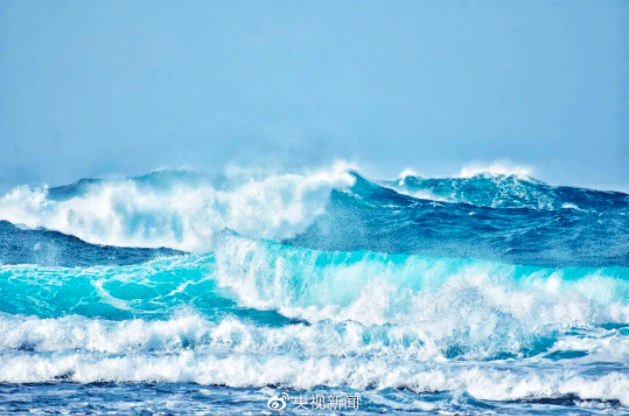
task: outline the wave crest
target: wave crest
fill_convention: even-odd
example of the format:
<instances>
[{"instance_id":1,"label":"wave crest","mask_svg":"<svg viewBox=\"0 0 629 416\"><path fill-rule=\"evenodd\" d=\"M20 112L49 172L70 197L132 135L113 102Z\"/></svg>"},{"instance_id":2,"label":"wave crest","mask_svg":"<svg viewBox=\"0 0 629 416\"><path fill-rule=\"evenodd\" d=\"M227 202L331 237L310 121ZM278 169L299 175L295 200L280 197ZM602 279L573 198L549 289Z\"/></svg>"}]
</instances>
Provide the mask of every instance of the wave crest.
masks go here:
<instances>
[{"instance_id":1,"label":"wave crest","mask_svg":"<svg viewBox=\"0 0 629 416\"><path fill-rule=\"evenodd\" d=\"M262 174L256 177L245 175L226 176L217 181L206 177L178 172L161 171L147 176L123 180L109 181L93 180L80 182L62 189L18 187L0 199L0 218L15 223L22 223L30 227L43 227L76 236L91 243L130 247L166 247L188 251L207 251L213 247L218 233L226 227L253 238L285 239L294 236L305 229L324 209L331 190L353 185L353 177L347 173L347 166L341 162L330 168L306 174Z\"/></svg>"}]
</instances>

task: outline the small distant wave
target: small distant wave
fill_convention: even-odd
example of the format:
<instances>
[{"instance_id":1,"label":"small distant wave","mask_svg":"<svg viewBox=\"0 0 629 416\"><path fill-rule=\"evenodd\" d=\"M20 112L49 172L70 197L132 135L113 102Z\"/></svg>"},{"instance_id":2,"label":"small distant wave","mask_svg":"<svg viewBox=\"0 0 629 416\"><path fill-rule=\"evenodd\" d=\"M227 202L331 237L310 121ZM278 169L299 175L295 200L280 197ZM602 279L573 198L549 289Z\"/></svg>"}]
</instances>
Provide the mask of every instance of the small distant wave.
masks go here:
<instances>
[{"instance_id":1,"label":"small distant wave","mask_svg":"<svg viewBox=\"0 0 629 416\"><path fill-rule=\"evenodd\" d=\"M600 191L582 188L555 186L551 186L523 173L513 173L508 170L494 169L489 171L481 170L471 170L457 177L447 178L423 178L406 170L397 181L381 181L380 183L406 195L421 199L435 200L440 202L461 203L494 208L523 208L545 210L556 210L564 208L577 208L600 212L612 209L629 209L629 195L620 192Z\"/></svg>"},{"instance_id":2,"label":"small distant wave","mask_svg":"<svg viewBox=\"0 0 629 416\"><path fill-rule=\"evenodd\" d=\"M559 267L629 265L629 196L625 194L564 187L550 187L538 181L502 176L481 176L469 178L423 179L408 175L402 180L384 183L382 187L355 174L355 184L348 189L332 191L326 210L303 232L285 242L293 245L314 249L347 251L368 250L380 252L475 258L513 263L546 265Z\"/></svg>"}]
</instances>

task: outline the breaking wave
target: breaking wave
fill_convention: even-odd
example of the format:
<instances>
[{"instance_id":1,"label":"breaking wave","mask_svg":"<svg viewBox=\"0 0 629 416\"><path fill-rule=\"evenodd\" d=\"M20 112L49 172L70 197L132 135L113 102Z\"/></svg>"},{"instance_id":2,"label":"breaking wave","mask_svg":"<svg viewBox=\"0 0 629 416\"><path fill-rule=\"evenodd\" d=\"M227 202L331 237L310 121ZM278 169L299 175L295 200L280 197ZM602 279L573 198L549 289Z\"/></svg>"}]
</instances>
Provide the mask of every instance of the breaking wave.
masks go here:
<instances>
[{"instance_id":1,"label":"breaking wave","mask_svg":"<svg viewBox=\"0 0 629 416\"><path fill-rule=\"evenodd\" d=\"M292 237L304 229L323 211L332 188L350 186L354 180L347 172L347 165L339 163L331 168L307 174L265 174L247 175L244 171L215 176L183 171L160 171L150 175L120 180L83 180L71 185L57 188L32 188L24 186L16 188L0 199L0 219L34 228L41 227L75 236L89 243L129 247L169 248L187 251L206 251L213 247L215 236L226 227L255 238L282 239Z\"/></svg>"}]
</instances>

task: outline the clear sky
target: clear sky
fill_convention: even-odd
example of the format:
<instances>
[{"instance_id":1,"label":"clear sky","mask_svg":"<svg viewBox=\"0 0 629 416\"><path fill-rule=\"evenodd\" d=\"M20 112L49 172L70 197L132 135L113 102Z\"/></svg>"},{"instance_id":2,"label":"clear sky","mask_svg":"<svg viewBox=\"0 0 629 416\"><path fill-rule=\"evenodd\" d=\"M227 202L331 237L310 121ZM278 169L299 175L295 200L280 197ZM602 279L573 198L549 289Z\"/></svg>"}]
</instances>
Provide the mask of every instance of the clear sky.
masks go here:
<instances>
[{"instance_id":1,"label":"clear sky","mask_svg":"<svg viewBox=\"0 0 629 416\"><path fill-rule=\"evenodd\" d=\"M141 174L160 167L191 166L211 171L220 170L225 163L254 164L276 163L290 167L318 165L340 158L357 162L379 176L393 176L408 166L423 174L453 174L468 162L506 160L534 167L538 177L551 183L629 189L629 1L469 1L170 1L33 1L1 0L0 5L0 191L21 183L59 185L84 177Z\"/></svg>"}]
</instances>

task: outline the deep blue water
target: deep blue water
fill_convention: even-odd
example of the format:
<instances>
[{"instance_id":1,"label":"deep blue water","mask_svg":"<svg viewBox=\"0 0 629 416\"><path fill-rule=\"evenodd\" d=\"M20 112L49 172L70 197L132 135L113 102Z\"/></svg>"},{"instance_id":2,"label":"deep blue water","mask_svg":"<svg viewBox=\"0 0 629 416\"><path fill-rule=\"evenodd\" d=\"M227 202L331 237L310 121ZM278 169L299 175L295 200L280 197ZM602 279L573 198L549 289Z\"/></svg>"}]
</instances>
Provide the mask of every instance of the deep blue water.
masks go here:
<instances>
[{"instance_id":1,"label":"deep blue water","mask_svg":"<svg viewBox=\"0 0 629 416\"><path fill-rule=\"evenodd\" d=\"M629 196L623 193L551 186L527 176L489 173L441 179L406 176L394 181L370 180L341 166L306 174L276 174L240 171L216 177L188 171L161 171L125 180L90 179L54 189L17 188L0 198L0 413L33 411L42 414L367 414L375 413L600 414L629 413ZM357 408L313 409L313 398L358 397ZM286 408L278 413L267 408L267 401L284 393ZM306 400L309 411L295 410L300 399Z\"/></svg>"}]
</instances>

